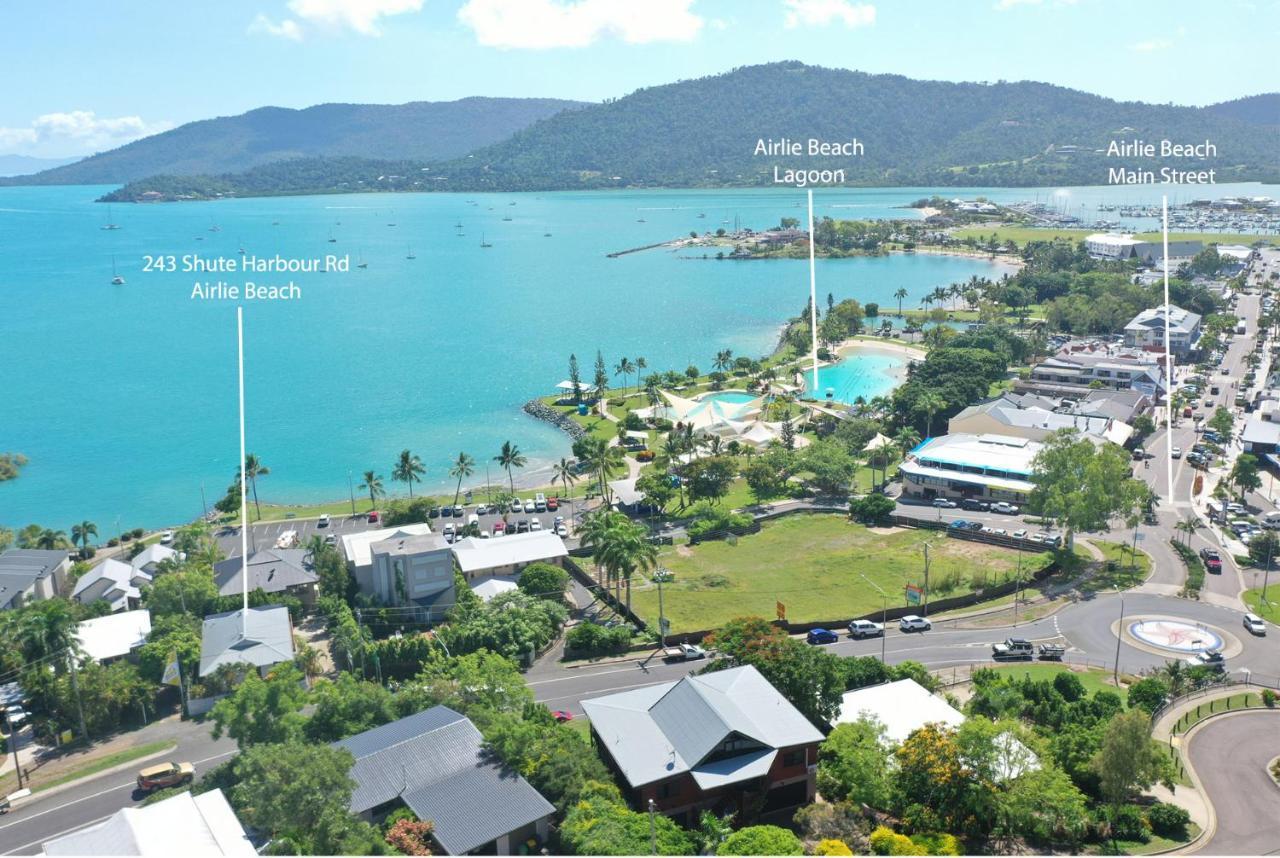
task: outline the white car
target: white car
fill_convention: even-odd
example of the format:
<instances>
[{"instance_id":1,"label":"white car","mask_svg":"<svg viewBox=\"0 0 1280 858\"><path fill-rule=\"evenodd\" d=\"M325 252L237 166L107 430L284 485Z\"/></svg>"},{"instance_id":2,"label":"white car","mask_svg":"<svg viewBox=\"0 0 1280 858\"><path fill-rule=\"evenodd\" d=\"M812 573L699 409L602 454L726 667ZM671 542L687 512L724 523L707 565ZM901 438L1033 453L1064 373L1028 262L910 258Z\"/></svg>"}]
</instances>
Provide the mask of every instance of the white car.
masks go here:
<instances>
[{"instance_id":1,"label":"white car","mask_svg":"<svg viewBox=\"0 0 1280 858\"><path fill-rule=\"evenodd\" d=\"M330 523L330 514L323 514L318 518L317 526L321 528L328 527Z\"/></svg>"},{"instance_id":2,"label":"white car","mask_svg":"<svg viewBox=\"0 0 1280 858\"><path fill-rule=\"evenodd\" d=\"M1266 626L1262 618L1255 614L1251 613L1245 613L1243 620L1243 627L1252 634L1262 636L1266 636Z\"/></svg>"},{"instance_id":3,"label":"white car","mask_svg":"<svg viewBox=\"0 0 1280 858\"><path fill-rule=\"evenodd\" d=\"M480 539L490 539L492 534L487 530L481 530L479 536Z\"/></svg>"},{"instance_id":4,"label":"white car","mask_svg":"<svg viewBox=\"0 0 1280 858\"><path fill-rule=\"evenodd\" d=\"M530 532L538 531L542 530L542 524L539 518L533 517L530 523Z\"/></svg>"},{"instance_id":5,"label":"white car","mask_svg":"<svg viewBox=\"0 0 1280 858\"><path fill-rule=\"evenodd\" d=\"M1028 534L1027 530L1023 529L1019 529L1014 531L1011 535L1014 539L1024 540L1028 538Z\"/></svg>"},{"instance_id":6,"label":"white car","mask_svg":"<svg viewBox=\"0 0 1280 858\"><path fill-rule=\"evenodd\" d=\"M488 514L488 507L484 504L479 504L476 509L476 514L482 516Z\"/></svg>"},{"instance_id":7,"label":"white car","mask_svg":"<svg viewBox=\"0 0 1280 858\"><path fill-rule=\"evenodd\" d=\"M515 498L510 501L510 511L513 513L519 513L524 512L523 502L517 498Z\"/></svg>"},{"instance_id":8,"label":"white car","mask_svg":"<svg viewBox=\"0 0 1280 858\"><path fill-rule=\"evenodd\" d=\"M957 508L958 504L954 501L940 497L933 500L932 505L937 508L952 509Z\"/></svg>"},{"instance_id":9,"label":"white car","mask_svg":"<svg viewBox=\"0 0 1280 858\"><path fill-rule=\"evenodd\" d=\"M1171 454L1172 458L1176 459L1180 459L1182 456L1182 448L1174 446L1171 450Z\"/></svg>"},{"instance_id":10,"label":"white car","mask_svg":"<svg viewBox=\"0 0 1280 858\"><path fill-rule=\"evenodd\" d=\"M868 620L860 619L856 619L849 622L848 627L849 633L852 638L859 639L870 637L882 636L884 631L883 625Z\"/></svg>"},{"instance_id":11,"label":"white car","mask_svg":"<svg viewBox=\"0 0 1280 858\"><path fill-rule=\"evenodd\" d=\"M167 545L173 542L175 535L172 530L166 530L161 533L160 538L160 544Z\"/></svg>"},{"instance_id":12,"label":"white car","mask_svg":"<svg viewBox=\"0 0 1280 858\"><path fill-rule=\"evenodd\" d=\"M901 618L899 622L900 631L905 632L930 630L932 626L928 619L915 615L908 615Z\"/></svg>"},{"instance_id":13,"label":"white car","mask_svg":"<svg viewBox=\"0 0 1280 858\"><path fill-rule=\"evenodd\" d=\"M556 535L562 538L566 538L568 535L568 531L566 526L562 523L555 526L554 531Z\"/></svg>"},{"instance_id":14,"label":"white car","mask_svg":"<svg viewBox=\"0 0 1280 858\"><path fill-rule=\"evenodd\" d=\"M442 532L446 536L454 533L456 529L454 524L451 522L444 525Z\"/></svg>"},{"instance_id":15,"label":"white car","mask_svg":"<svg viewBox=\"0 0 1280 858\"><path fill-rule=\"evenodd\" d=\"M1001 501L992 505L991 510L998 513L1016 515L1018 512L1018 506Z\"/></svg>"}]
</instances>

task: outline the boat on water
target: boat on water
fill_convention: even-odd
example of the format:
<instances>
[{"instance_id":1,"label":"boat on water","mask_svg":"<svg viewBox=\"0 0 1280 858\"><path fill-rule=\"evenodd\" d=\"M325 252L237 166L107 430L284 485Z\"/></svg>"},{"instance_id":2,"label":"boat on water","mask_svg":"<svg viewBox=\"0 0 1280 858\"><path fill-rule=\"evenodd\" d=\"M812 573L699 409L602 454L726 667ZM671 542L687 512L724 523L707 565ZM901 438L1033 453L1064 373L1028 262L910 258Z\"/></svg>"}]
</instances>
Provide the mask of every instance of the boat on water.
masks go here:
<instances>
[{"instance_id":1,"label":"boat on water","mask_svg":"<svg viewBox=\"0 0 1280 858\"><path fill-rule=\"evenodd\" d=\"M492 247L492 244L486 241L483 232L482 235L482 240L480 244L480 248L488 248Z\"/></svg>"},{"instance_id":2,"label":"boat on water","mask_svg":"<svg viewBox=\"0 0 1280 858\"><path fill-rule=\"evenodd\" d=\"M455 229L461 230L463 228L463 224L459 221L454 225Z\"/></svg>"},{"instance_id":3,"label":"boat on water","mask_svg":"<svg viewBox=\"0 0 1280 858\"><path fill-rule=\"evenodd\" d=\"M696 216L701 219L706 217L705 213L700 213Z\"/></svg>"},{"instance_id":4,"label":"boat on water","mask_svg":"<svg viewBox=\"0 0 1280 858\"><path fill-rule=\"evenodd\" d=\"M361 254L361 256L357 258L359 259L357 266L357 268L362 269L367 269L368 265L363 259Z\"/></svg>"},{"instance_id":5,"label":"boat on water","mask_svg":"<svg viewBox=\"0 0 1280 858\"><path fill-rule=\"evenodd\" d=\"M638 218L636 222L639 223L646 223L646 219L642 218Z\"/></svg>"},{"instance_id":6,"label":"boat on water","mask_svg":"<svg viewBox=\"0 0 1280 858\"><path fill-rule=\"evenodd\" d=\"M505 222L509 222L513 220L513 218L509 216L505 216L502 220Z\"/></svg>"},{"instance_id":7,"label":"boat on water","mask_svg":"<svg viewBox=\"0 0 1280 858\"><path fill-rule=\"evenodd\" d=\"M110 206L108 206L108 222L99 228L103 230L116 230L121 229L120 225L114 223L112 215L112 210Z\"/></svg>"},{"instance_id":8,"label":"boat on water","mask_svg":"<svg viewBox=\"0 0 1280 858\"><path fill-rule=\"evenodd\" d=\"M548 232L546 232L545 234L544 232L544 237L552 237L552 233Z\"/></svg>"},{"instance_id":9,"label":"boat on water","mask_svg":"<svg viewBox=\"0 0 1280 858\"><path fill-rule=\"evenodd\" d=\"M126 281L123 277L117 273L115 256L113 254L112 259L112 274L111 285L124 285Z\"/></svg>"},{"instance_id":10,"label":"boat on water","mask_svg":"<svg viewBox=\"0 0 1280 858\"><path fill-rule=\"evenodd\" d=\"M333 235L331 230L328 240L328 243L336 243L336 239Z\"/></svg>"},{"instance_id":11,"label":"boat on water","mask_svg":"<svg viewBox=\"0 0 1280 858\"><path fill-rule=\"evenodd\" d=\"M221 227L217 224L213 224L208 230L210 232L221 232Z\"/></svg>"},{"instance_id":12,"label":"boat on water","mask_svg":"<svg viewBox=\"0 0 1280 858\"><path fill-rule=\"evenodd\" d=\"M409 246L407 254L405 258L409 260L413 260L416 259L416 255L413 252L411 247Z\"/></svg>"}]
</instances>

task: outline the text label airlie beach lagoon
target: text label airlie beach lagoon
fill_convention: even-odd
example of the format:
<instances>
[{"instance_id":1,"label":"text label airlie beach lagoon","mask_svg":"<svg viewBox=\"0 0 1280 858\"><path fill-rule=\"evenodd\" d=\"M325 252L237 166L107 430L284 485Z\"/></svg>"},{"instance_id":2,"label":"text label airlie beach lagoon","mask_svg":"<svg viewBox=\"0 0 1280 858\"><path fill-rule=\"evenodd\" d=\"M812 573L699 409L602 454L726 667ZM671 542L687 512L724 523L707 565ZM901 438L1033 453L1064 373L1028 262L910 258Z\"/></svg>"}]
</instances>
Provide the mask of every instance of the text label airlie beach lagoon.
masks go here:
<instances>
[{"instance_id":1,"label":"text label airlie beach lagoon","mask_svg":"<svg viewBox=\"0 0 1280 858\"><path fill-rule=\"evenodd\" d=\"M856 138L842 141L825 141L818 138L796 139L776 138L758 138L752 153L757 157L858 157L865 154L863 143ZM843 184L846 179L844 169L795 169L774 164L773 169L773 183L803 188L818 184Z\"/></svg>"}]
</instances>

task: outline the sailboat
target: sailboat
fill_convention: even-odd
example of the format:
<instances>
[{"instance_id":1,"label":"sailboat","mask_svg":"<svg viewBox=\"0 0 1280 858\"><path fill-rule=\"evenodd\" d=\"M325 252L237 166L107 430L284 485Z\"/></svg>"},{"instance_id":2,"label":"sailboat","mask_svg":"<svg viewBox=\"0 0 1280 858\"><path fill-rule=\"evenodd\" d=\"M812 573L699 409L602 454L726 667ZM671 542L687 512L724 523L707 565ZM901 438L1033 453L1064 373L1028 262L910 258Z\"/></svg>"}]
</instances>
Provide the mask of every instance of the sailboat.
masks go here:
<instances>
[{"instance_id":1,"label":"sailboat","mask_svg":"<svg viewBox=\"0 0 1280 858\"><path fill-rule=\"evenodd\" d=\"M485 239L483 232L482 234L482 240L480 246L482 248L488 248L492 247L492 243L487 243Z\"/></svg>"},{"instance_id":2,"label":"sailboat","mask_svg":"<svg viewBox=\"0 0 1280 858\"><path fill-rule=\"evenodd\" d=\"M502 218L502 220L508 222L513 220L511 216L506 216Z\"/></svg>"},{"instance_id":3,"label":"sailboat","mask_svg":"<svg viewBox=\"0 0 1280 858\"><path fill-rule=\"evenodd\" d=\"M336 239L333 235L331 230L328 240L328 243L336 243Z\"/></svg>"},{"instance_id":4,"label":"sailboat","mask_svg":"<svg viewBox=\"0 0 1280 858\"><path fill-rule=\"evenodd\" d=\"M409 247L408 252L405 259L412 260L417 259L413 252L411 247Z\"/></svg>"},{"instance_id":5,"label":"sailboat","mask_svg":"<svg viewBox=\"0 0 1280 858\"><path fill-rule=\"evenodd\" d=\"M112 217L112 211L110 206L108 206L108 222L99 228L103 230L117 230L121 228L118 224L114 223Z\"/></svg>"},{"instance_id":6,"label":"sailboat","mask_svg":"<svg viewBox=\"0 0 1280 858\"><path fill-rule=\"evenodd\" d=\"M112 285L125 285L125 279L117 273L115 256L113 254L112 259L112 268L113 274L111 282Z\"/></svg>"},{"instance_id":7,"label":"sailboat","mask_svg":"<svg viewBox=\"0 0 1280 858\"><path fill-rule=\"evenodd\" d=\"M363 259L362 254L358 256L359 262L358 260L357 268L362 269L367 269L368 265Z\"/></svg>"}]
</instances>

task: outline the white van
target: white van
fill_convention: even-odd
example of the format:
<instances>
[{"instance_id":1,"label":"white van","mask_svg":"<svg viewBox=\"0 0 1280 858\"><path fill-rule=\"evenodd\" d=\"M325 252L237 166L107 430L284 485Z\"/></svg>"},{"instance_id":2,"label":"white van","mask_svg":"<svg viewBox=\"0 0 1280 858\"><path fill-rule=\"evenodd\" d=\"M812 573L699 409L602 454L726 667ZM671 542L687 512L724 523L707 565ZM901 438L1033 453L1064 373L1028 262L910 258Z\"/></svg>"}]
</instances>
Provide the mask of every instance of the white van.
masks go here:
<instances>
[{"instance_id":1,"label":"white van","mask_svg":"<svg viewBox=\"0 0 1280 858\"><path fill-rule=\"evenodd\" d=\"M1280 511L1273 511L1262 516L1260 520L1263 527L1269 529L1280 529Z\"/></svg>"},{"instance_id":2,"label":"white van","mask_svg":"<svg viewBox=\"0 0 1280 858\"><path fill-rule=\"evenodd\" d=\"M468 516L467 522L468 526L474 525L479 526L479 515L473 513Z\"/></svg>"}]
</instances>

